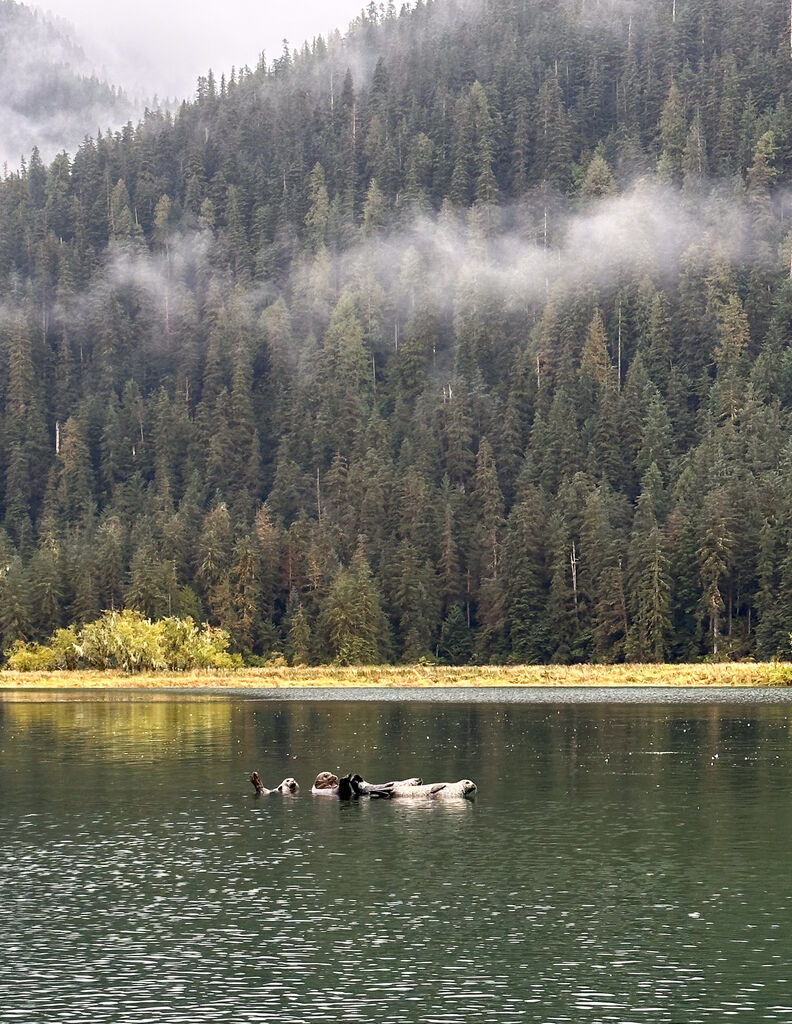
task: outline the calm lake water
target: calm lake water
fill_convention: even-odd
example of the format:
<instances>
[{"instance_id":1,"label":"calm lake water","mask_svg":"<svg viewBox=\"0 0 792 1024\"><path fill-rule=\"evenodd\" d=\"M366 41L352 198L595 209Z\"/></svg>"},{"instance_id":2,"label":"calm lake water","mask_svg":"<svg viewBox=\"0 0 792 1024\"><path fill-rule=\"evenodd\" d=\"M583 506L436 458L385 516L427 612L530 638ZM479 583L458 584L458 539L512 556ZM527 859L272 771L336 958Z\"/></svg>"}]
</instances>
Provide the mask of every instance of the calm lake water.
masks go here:
<instances>
[{"instance_id":1,"label":"calm lake water","mask_svg":"<svg viewBox=\"0 0 792 1024\"><path fill-rule=\"evenodd\" d=\"M730 694L710 703L651 703L569 702L569 695L460 694L458 702L402 699L283 700L159 695L0 696L0 1020L25 1024L131 1022L372 1022L592 1024L792 1021L792 705L787 694ZM477 801L426 805L379 801L348 804L310 796L311 779L321 770L357 770L374 782L418 773L428 780L472 777L480 787ZM269 786L292 774L303 786L299 797L255 799L247 777L256 768Z\"/></svg>"}]
</instances>

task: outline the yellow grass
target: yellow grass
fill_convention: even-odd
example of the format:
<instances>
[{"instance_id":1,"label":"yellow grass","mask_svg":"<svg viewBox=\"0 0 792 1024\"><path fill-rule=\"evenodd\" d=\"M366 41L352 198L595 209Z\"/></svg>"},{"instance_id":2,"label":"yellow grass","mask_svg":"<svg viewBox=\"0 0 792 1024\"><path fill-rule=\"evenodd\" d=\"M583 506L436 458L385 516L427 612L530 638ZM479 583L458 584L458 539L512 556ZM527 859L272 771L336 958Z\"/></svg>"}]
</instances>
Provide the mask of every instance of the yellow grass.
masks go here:
<instances>
[{"instance_id":1,"label":"yellow grass","mask_svg":"<svg viewBox=\"0 0 792 1024\"><path fill-rule=\"evenodd\" d=\"M227 688L231 689L320 687L359 688L538 686L590 686L613 687L660 686L704 687L711 686L792 686L792 663L710 663L704 664L672 665L637 664L615 665L473 667L398 666L342 667L326 666L311 668L268 667L221 673L205 672L124 674L119 672L85 671L20 672L0 671L0 688L32 689L195 688Z\"/></svg>"}]
</instances>

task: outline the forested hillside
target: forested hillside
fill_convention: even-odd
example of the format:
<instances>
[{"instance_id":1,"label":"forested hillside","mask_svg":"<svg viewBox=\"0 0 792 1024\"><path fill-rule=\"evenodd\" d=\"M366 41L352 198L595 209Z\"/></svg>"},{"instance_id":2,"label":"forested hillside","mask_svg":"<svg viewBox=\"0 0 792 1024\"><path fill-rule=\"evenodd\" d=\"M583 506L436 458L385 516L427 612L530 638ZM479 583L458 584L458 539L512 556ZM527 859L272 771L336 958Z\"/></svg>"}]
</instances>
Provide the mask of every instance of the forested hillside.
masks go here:
<instances>
[{"instance_id":1,"label":"forested hillside","mask_svg":"<svg viewBox=\"0 0 792 1024\"><path fill-rule=\"evenodd\" d=\"M12 0L0 0L0 161L7 161L12 168L18 166L21 156L37 146L42 153L53 155L64 147L75 147L88 135L95 135L97 130L122 123L132 114L133 108L125 96L93 73L86 57L67 23L46 17L30 7Z\"/></svg>"},{"instance_id":2,"label":"forested hillside","mask_svg":"<svg viewBox=\"0 0 792 1024\"><path fill-rule=\"evenodd\" d=\"M0 182L0 626L3 646L125 606L154 617L189 614L229 629L235 650L264 657L281 652L291 661L557 661L772 656L788 650L792 619L792 201L792 62L788 0L435 0L401 12L371 6L349 32L219 79L210 73L174 117L159 114L44 165L37 159Z\"/></svg>"}]
</instances>

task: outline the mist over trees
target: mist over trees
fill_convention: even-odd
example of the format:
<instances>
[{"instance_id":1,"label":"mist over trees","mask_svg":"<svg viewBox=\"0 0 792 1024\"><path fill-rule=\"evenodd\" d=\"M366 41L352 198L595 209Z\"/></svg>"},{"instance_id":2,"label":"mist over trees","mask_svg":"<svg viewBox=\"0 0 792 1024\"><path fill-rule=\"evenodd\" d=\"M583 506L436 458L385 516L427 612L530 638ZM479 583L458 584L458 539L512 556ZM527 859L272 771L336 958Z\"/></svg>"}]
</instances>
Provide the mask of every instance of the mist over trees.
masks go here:
<instances>
[{"instance_id":1,"label":"mist over trees","mask_svg":"<svg viewBox=\"0 0 792 1024\"><path fill-rule=\"evenodd\" d=\"M104 609L132 608L152 619L187 615L229 631L233 651L296 662L406 660L555 662L770 657L787 651L792 621L792 203L792 61L786 0L481 0L435 0L404 11L371 5L350 31L222 78L202 77L194 100L44 163L35 155L0 188L0 641L43 640L60 627L95 621Z\"/></svg>"},{"instance_id":2,"label":"mist over trees","mask_svg":"<svg viewBox=\"0 0 792 1024\"><path fill-rule=\"evenodd\" d=\"M87 137L107 127L121 124L136 112L134 106L124 94L97 76L67 22L44 15L27 5L9 0L0 0L0 160L15 168L34 146L49 159L64 148L73 150Z\"/></svg>"}]
</instances>

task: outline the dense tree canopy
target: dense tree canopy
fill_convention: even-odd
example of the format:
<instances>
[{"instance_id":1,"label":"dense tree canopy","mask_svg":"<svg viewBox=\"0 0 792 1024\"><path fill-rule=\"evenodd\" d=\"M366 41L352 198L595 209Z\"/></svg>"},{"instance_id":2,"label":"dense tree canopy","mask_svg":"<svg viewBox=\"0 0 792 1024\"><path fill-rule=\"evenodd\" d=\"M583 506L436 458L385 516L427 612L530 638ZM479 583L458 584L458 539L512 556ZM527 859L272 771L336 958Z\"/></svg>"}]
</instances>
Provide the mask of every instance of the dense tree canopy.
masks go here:
<instances>
[{"instance_id":1,"label":"dense tree canopy","mask_svg":"<svg viewBox=\"0 0 792 1024\"><path fill-rule=\"evenodd\" d=\"M792 172L792 71L788 3L781 0L434 0L400 12L371 4L350 31L221 78L201 78L195 100L44 163L35 156L0 182L0 631L3 648L126 606L154 618L193 616L228 630L234 651L265 657L281 652L293 662L437 658L449 662L697 659L706 656L772 656L785 650L792 625L792 226L786 189Z\"/></svg>"}]
</instances>

